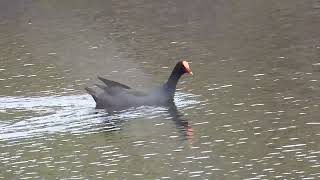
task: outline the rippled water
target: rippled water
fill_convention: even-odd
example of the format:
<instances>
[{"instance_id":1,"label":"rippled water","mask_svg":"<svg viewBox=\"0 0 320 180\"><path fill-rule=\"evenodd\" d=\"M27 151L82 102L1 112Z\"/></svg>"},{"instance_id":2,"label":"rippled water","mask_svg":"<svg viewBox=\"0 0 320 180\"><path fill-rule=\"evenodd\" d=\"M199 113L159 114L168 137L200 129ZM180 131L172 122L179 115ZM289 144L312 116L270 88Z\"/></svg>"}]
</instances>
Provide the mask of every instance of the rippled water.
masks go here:
<instances>
[{"instance_id":1,"label":"rippled water","mask_svg":"<svg viewBox=\"0 0 320 180\"><path fill-rule=\"evenodd\" d=\"M320 65L319 2L311 0L259 1L165 1L76 1L58 2L21 0L3 0L0 5L0 179L198 179L320 179L320 109ZM124 83L136 88L146 90L165 81L176 61L182 58L188 58L195 76L184 76L179 83L174 105L167 107L142 107L129 109L113 114L94 109L94 101L82 88L96 84L98 75Z\"/></svg>"},{"instance_id":2,"label":"rippled water","mask_svg":"<svg viewBox=\"0 0 320 180\"><path fill-rule=\"evenodd\" d=\"M1 103L0 110L4 113L11 114L20 112L19 117L19 121L8 122L4 121L0 126L2 130L0 134L3 140L16 140L33 138L57 133L84 134L96 133L102 131L120 130L119 126L117 125L129 120L142 118L153 119L161 116L165 119L172 119L177 120L179 115L177 108L183 108L201 103L187 97L195 96L191 94L176 93L177 97L176 97L174 107L157 107L145 106L117 112L116 114L109 114L104 110L94 110L95 104L90 95L57 96L35 97L23 98L25 97L6 97L0 98Z\"/></svg>"}]
</instances>

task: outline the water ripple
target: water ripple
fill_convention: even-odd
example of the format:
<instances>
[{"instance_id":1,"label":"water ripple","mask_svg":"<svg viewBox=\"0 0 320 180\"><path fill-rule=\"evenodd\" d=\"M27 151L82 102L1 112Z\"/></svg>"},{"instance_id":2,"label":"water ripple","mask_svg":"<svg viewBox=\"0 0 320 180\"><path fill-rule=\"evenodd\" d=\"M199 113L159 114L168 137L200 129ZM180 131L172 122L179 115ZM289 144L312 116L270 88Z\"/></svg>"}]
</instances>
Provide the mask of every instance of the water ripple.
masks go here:
<instances>
[{"instance_id":1,"label":"water ripple","mask_svg":"<svg viewBox=\"0 0 320 180\"><path fill-rule=\"evenodd\" d=\"M56 96L34 97L0 97L0 112L3 113L25 111L30 111L36 114L34 117L28 118L18 121L11 120L0 121L0 125L1 131L0 135L1 139L13 139L26 138L36 136L41 136L46 133L49 134L58 133L67 133L78 134L82 133L87 134L103 131L112 131L120 129L118 125L120 121L144 117L151 119L158 117L165 112L167 112L166 108L160 107L145 107L145 106L122 111L114 115L109 115L103 110L97 110L93 108L95 106L94 102L89 95L73 95L71 96ZM192 106L199 103L198 101L191 99L194 95L182 93L177 93L175 100L175 104L179 107L185 107Z\"/></svg>"}]
</instances>

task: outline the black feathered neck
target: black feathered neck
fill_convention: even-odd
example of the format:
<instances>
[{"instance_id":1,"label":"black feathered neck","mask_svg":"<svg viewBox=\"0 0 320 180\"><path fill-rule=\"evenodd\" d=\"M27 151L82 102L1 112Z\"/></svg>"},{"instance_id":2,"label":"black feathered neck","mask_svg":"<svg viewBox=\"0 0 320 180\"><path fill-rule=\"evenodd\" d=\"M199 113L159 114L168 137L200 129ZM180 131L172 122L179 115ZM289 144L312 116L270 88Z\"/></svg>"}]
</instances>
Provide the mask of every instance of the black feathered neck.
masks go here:
<instances>
[{"instance_id":1,"label":"black feathered neck","mask_svg":"<svg viewBox=\"0 0 320 180\"><path fill-rule=\"evenodd\" d=\"M181 76L185 73L186 73L185 69L182 63L183 62L178 62L172 71L170 76L169 76L168 80L164 85L164 89L168 94L172 99L176 90L176 86Z\"/></svg>"}]
</instances>

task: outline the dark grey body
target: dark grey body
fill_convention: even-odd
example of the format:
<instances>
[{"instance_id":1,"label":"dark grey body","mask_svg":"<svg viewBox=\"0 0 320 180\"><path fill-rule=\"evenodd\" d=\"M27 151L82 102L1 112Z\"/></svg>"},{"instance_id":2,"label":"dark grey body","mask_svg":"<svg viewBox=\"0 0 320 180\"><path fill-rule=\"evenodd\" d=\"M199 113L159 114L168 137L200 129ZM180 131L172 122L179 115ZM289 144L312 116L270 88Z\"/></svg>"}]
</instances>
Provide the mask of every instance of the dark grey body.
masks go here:
<instances>
[{"instance_id":1,"label":"dark grey body","mask_svg":"<svg viewBox=\"0 0 320 180\"><path fill-rule=\"evenodd\" d=\"M174 97L175 92L177 83L179 79L186 71L181 61L177 63L170 76L167 82L163 85L159 87L154 89L148 93L143 92L134 90L128 86L123 84L100 77L97 77L106 85L101 85L97 84L98 88L94 89L90 88L86 88L87 92L93 97L96 102L96 108L99 109L116 110L120 110L125 109L131 107L136 107L145 105L152 106L162 106L172 102Z\"/></svg>"},{"instance_id":2,"label":"dark grey body","mask_svg":"<svg viewBox=\"0 0 320 180\"><path fill-rule=\"evenodd\" d=\"M89 93L90 91L95 94L94 95L96 100L96 108L101 109L118 110L125 109L131 107L136 107L146 105L152 106L153 105L162 106L160 105L165 105L169 102L173 100L173 97L166 93L162 87L153 90L149 93L145 93L140 91L136 91L132 89L125 89L117 86L113 87L109 87L105 86L105 88L109 88L107 93L106 90L102 89L100 84L99 89L92 90L92 89L88 90Z\"/></svg>"}]
</instances>

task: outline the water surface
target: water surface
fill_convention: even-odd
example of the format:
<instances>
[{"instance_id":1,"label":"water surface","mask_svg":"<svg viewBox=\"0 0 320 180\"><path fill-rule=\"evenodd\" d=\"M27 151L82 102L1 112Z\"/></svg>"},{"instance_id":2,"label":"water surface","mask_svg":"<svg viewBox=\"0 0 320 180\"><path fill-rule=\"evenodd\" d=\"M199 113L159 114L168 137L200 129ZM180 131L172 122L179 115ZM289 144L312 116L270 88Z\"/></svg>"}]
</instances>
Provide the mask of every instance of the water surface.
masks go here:
<instances>
[{"instance_id":1,"label":"water surface","mask_svg":"<svg viewBox=\"0 0 320 180\"><path fill-rule=\"evenodd\" d=\"M0 178L5 179L149 179L320 179L320 172L320 119L319 107L320 101L320 36L319 32L320 3L314 0L302 1L295 0L275 1L186 1L96 1L59 1L3 0L0 5ZM142 90L147 90L164 82L177 60L188 58L195 76L183 76L179 83L174 107L139 107L110 115L103 110L94 110L94 101L82 89L97 82L98 75L121 82Z\"/></svg>"}]
</instances>

